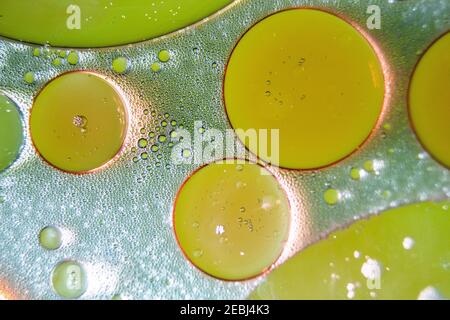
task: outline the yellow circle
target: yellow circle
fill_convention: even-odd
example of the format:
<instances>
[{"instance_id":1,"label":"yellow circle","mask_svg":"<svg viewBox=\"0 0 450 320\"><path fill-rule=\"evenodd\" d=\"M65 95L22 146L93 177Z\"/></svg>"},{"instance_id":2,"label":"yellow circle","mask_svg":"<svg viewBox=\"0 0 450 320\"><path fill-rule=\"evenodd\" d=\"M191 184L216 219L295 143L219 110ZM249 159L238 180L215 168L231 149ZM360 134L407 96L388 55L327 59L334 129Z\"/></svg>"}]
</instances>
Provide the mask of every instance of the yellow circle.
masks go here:
<instances>
[{"instance_id":1,"label":"yellow circle","mask_svg":"<svg viewBox=\"0 0 450 320\"><path fill-rule=\"evenodd\" d=\"M424 146L436 159L447 167L450 167L450 92L449 88L450 78L450 33L447 33L432 45L426 52L417 66L411 81L409 96L409 108L411 120L417 135L419 139Z\"/></svg>"},{"instance_id":2,"label":"yellow circle","mask_svg":"<svg viewBox=\"0 0 450 320\"><path fill-rule=\"evenodd\" d=\"M384 77L380 62L374 50L364 36L347 22L329 13L311 9L291 9L271 15L253 26L241 39L236 46L229 60L224 82L224 96L226 109L231 125L236 129L279 129L279 166L292 169L309 169L318 168L332 164L348 156L366 140L376 124L381 112L384 98ZM266 155L250 144L242 131L236 134L246 144L247 148L265 161L271 161ZM273 143L269 136L269 156Z\"/></svg>"},{"instance_id":3,"label":"yellow circle","mask_svg":"<svg viewBox=\"0 0 450 320\"><path fill-rule=\"evenodd\" d=\"M98 76L88 72L75 72L65 74L52 80L44 88L35 99L31 112L30 123L32 140L38 152L48 163L61 170L76 173L83 173L91 171L104 165L112 159L120 150L125 138L127 129L127 121L126 108L121 96L110 83Z\"/></svg>"},{"instance_id":4,"label":"yellow circle","mask_svg":"<svg viewBox=\"0 0 450 320\"><path fill-rule=\"evenodd\" d=\"M178 193L174 209L174 228L179 243L186 256L193 264L206 273L218 278L226 280L240 280L250 278L258 275L272 265L280 255L288 236L289 220L289 203L285 193L281 188L275 177L268 171L259 165L249 163L239 164L226 162L209 164L196 172L187 180Z\"/></svg>"}]
</instances>

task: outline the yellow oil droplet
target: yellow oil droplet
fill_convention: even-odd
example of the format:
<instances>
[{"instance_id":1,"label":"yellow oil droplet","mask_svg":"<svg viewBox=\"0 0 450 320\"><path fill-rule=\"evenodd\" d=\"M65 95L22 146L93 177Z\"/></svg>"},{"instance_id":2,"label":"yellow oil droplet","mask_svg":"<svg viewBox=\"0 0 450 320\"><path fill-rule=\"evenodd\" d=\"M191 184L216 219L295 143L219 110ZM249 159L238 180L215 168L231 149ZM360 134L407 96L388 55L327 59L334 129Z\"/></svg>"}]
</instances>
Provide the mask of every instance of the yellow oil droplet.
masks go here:
<instances>
[{"instance_id":1,"label":"yellow oil droplet","mask_svg":"<svg viewBox=\"0 0 450 320\"><path fill-rule=\"evenodd\" d=\"M266 161L270 159L245 138L244 134L249 128L262 129L279 129L279 166L292 169L313 169L329 165L343 159L355 150L368 138L377 122L382 110L385 89L383 72L380 61L374 49L365 37L349 23L334 15L320 10L308 9L291 9L274 14L264 19L248 30L235 47L228 62L224 83L224 96L226 109L230 122L234 128L245 129L237 134L251 151ZM272 150L272 142L269 136L267 150ZM266 84L270 81L270 87Z\"/></svg>"},{"instance_id":2,"label":"yellow oil droplet","mask_svg":"<svg viewBox=\"0 0 450 320\"><path fill-rule=\"evenodd\" d=\"M33 52L33 56L37 57L40 56L40 49L38 48L34 48Z\"/></svg>"},{"instance_id":3,"label":"yellow oil droplet","mask_svg":"<svg viewBox=\"0 0 450 320\"><path fill-rule=\"evenodd\" d=\"M39 234L39 242L42 247L48 250L55 250L59 248L62 244L62 235L60 230L56 227L52 226L49 226L42 229Z\"/></svg>"},{"instance_id":4,"label":"yellow oil droplet","mask_svg":"<svg viewBox=\"0 0 450 320\"><path fill-rule=\"evenodd\" d=\"M183 185L179 192L174 208L174 227L177 238L182 249L189 260L200 269L217 278L229 280L240 280L256 276L272 265L277 259L281 253L288 236L289 222L289 203L285 193L274 176L259 165L250 163L240 164L241 170L236 170L236 163L212 163L195 172ZM262 204L269 199L273 199L273 205L264 207ZM237 183L245 184L245 188L236 188Z\"/></svg>"},{"instance_id":5,"label":"yellow oil droplet","mask_svg":"<svg viewBox=\"0 0 450 320\"><path fill-rule=\"evenodd\" d=\"M412 78L409 93L409 111L412 124L420 141L433 157L447 167L450 168L450 127L449 123L450 115L450 109L449 105L450 97L449 83L450 63L450 32L448 32L433 44L425 53L417 66Z\"/></svg>"},{"instance_id":6,"label":"yellow oil droplet","mask_svg":"<svg viewBox=\"0 0 450 320\"><path fill-rule=\"evenodd\" d=\"M120 95L110 83L97 75L85 72L70 72L54 79L47 84L36 98L31 110L30 123L31 137L38 152L48 163L61 170L76 173L82 173L91 171L102 166L111 160L121 150L127 131L127 117L125 105Z\"/></svg>"},{"instance_id":7,"label":"yellow oil droplet","mask_svg":"<svg viewBox=\"0 0 450 320\"><path fill-rule=\"evenodd\" d=\"M329 205L334 205L338 203L340 199L340 192L334 189L329 189L327 190L326 190L323 196L325 202Z\"/></svg>"},{"instance_id":8,"label":"yellow oil droplet","mask_svg":"<svg viewBox=\"0 0 450 320\"><path fill-rule=\"evenodd\" d=\"M74 299L78 298L84 294L87 288L88 283L87 279L87 275L85 270L82 265L77 262L73 261L63 261L56 266L53 271L51 278L52 283L54 291L60 296L67 299Z\"/></svg>"}]
</instances>

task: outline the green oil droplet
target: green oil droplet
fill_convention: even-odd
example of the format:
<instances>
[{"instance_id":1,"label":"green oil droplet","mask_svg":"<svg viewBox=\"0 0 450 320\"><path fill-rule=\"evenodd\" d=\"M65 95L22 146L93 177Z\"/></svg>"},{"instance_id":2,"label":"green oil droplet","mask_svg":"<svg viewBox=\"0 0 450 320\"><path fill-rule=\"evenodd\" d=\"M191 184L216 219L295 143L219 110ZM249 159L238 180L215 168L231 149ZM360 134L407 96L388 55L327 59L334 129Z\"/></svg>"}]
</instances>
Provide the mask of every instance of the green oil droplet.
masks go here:
<instances>
[{"instance_id":1,"label":"green oil droplet","mask_svg":"<svg viewBox=\"0 0 450 320\"><path fill-rule=\"evenodd\" d=\"M29 72L25 73L25 74L23 78L26 83L31 84L35 81L35 76L33 72Z\"/></svg>"},{"instance_id":2,"label":"green oil droplet","mask_svg":"<svg viewBox=\"0 0 450 320\"><path fill-rule=\"evenodd\" d=\"M112 65L112 69L117 73L122 74L126 72L129 66L128 64L128 60L124 57L119 57L115 59L114 58Z\"/></svg>"},{"instance_id":3,"label":"green oil droplet","mask_svg":"<svg viewBox=\"0 0 450 320\"><path fill-rule=\"evenodd\" d=\"M366 171L372 173L375 171L374 166L374 162L372 160L369 160L365 161L363 166L365 170Z\"/></svg>"},{"instance_id":4,"label":"green oil droplet","mask_svg":"<svg viewBox=\"0 0 450 320\"><path fill-rule=\"evenodd\" d=\"M142 138L138 140L138 146L141 148L146 148L148 144L148 141L146 139Z\"/></svg>"},{"instance_id":5,"label":"green oil droplet","mask_svg":"<svg viewBox=\"0 0 450 320\"><path fill-rule=\"evenodd\" d=\"M164 135L160 135L158 138L158 141L162 143L166 141L167 139L168 138Z\"/></svg>"},{"instance_id":6,"label":"green oil droplet","mask_svg":"<svg viewBox=\"0 0 450 320\"><path fill-rule=\"evenodd\" d=\"M153 132L149 132L148 136L151 138L154 138L155 137L155 133Z\"/></svg>"},{"instance_id":7,"label":"green oil droplet","mask_svg":"<svg viewBox=\"0 0 450 320\"><path fill-rule=\"evenodd\" d=\"M62 50L58 52L59 57L61 58L65 58L67 56L67 52L63 50Z\"/></svg>"},{"instance_id":8,"label":"green oil droplet","mask_svg":"<svg viewBox=\"0 0 450 320\"><path fill-rule=\"evenodd\" d=\"M158 59L162 62L166 62L170 60L170 52L166 50L161 50L158 55Z\"/></svg>"},{"instance_id":9,"label":"green oil droplet","mask_svg":"<svg viewBox=\"0 0 450 320\"><path fill-rule=\"evenodd\" d=\"M35 48L33 51L33 56L37 57L40 56L40 52L39 48Z\"/></svg>"},{"instance_id":10,"label":"green oil droplet","mask_svg":"<svg viewBox=\"0 0 450 320\"><path fill-rule=\"evenodd\" d=\"M161 67L159 63L156 62L152 64L150 68L151 68L152 71L156 73L160 71L161 69Z\"/></svg>"},{"instance_id":11,"label":"green oil droplet","mask_svg":"<svg viewBox=\"0 0 450 320\"><path fill-rule=\"evenodd\" d=\"M65 261L58 264L54 269L52 273L51 279L54 291L60 296L67 299L74 299L78 298L83 295L86 291L88 283L87 278L86 272L81 264L77 262L73 261Z\"/></svg>"},{"instance_id":12,"label":"green oil droplet","mask_svg":"<svg viewBox=\"0 0 450 320\"><path fill-rule=\"evenodd\" d=\"M157 152L159 149L160 148L156 145L152 145L151 147L151 151L153 152Z\"/></svg>"},{"instance_id":13,"label":"green oil droplet","mask_svg":"<svg viewBox=\"0 0 450 320\"><path fill-rule=\"evenodd\" d=\"M76 65L78 63L79 59L78 54L76 52L72 51L68 54L67 59L68 63L72 65Z\"/></svg>"},{"instance_id":14,"label":"green oil droplet","mask_svg":"<svg viewBox=\"0 0 450 320\"><path fill-rule=\"evenodd\" d=\"M149 156L147 152L143 152L141 155L141 159L143 160L147 160Z\"/></svg>"},{"instance_id":15,"label":"green oil droplet","mask_svg":"<svg viewBox=\"0 0 450 320\"><path fill-rule=\"evenodd\" d=\"M333 205L337 204L340 199L340 195L338 191L334 189L329 189L327 190L326 190L323 196L325 202L329 205Z\"/></svg>"},{"instance_id":16,"label":"green oil droplet","mask_svg":"<svg viewBox=\"0 0 450 320\"><path fill-rule=\"evenodd\" d=\"M182 152L182 157L185 158L190 158L192 153L191 154L191 150L189 149L183 149Z\"/></svg>"},{"instance_id":17,"label":"green oil droplet","mask_svg":"<svg viewBox=\"0 0 450 320\"><path fill-rule=\"evenodd\" d=\"M45 249L50 250L55 250L59 248L62 244L62 235L60 231L57 227L51 226L49 226L42 229L39 234L39 242L41 246Z\"/></svg>"},{"instance_id":18,"label":"green oil droplet","mask_svg":"<svg viewBox=\"0 0 450 320\"><path fill-rule=\"evenodd\" d=\"M55 58L52 62L53 65L56 66L60 66L62 62L60 58Z\"/></svg>"},{"instance_id":19,"label":"green oil droplet","mask_svg":"<svg viewBox=\"0 0 450 320\"><path fill-rule=\"evenodd\" d=\"M359 168L352 168L350 172L350 175L353 180L360 180L361 176L361 173Z\"/></svg>"}]
</instances>

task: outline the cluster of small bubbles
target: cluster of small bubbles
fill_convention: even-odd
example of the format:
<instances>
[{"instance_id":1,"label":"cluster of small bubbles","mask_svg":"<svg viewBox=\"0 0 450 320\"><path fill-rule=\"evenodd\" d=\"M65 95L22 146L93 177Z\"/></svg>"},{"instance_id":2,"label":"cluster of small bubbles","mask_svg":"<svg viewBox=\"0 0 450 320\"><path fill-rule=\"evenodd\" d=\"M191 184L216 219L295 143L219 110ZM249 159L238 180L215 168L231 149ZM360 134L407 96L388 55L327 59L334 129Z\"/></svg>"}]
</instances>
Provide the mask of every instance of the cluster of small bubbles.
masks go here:
<instances>
[{"instance_id":1,"label":"cluster of small bubbles","mask_svg":"<svg viewBox=\"0 0 450 320\"><path fill-rule=\"evenodd\" d=\"M163 146L167 145L170 149L173 147L175 142L178 142L178 137L177 130L182 128L182 125L178 125L178 120L172 119L169 113L159 114L155 111L149 111L149 109L144 109L143 112L142 122L156 125L152 130L148 130L145 124L139 131L143 136L139 138L135 146L130 149L132 153L140 152L133 157L133 162L137 163L140 160L148 160L153 153L158 160L162 160L162 154L159 152L163 150ZM148 119L150 116L153 120ZM161 164L159 162L158 168Z\"/></svg>"},{"instance_id":2,"label":"cluster of small bubbles","mask_svg":"<svg viewBox=\"0 0 450 320\"><path fill-rule=\"evenodd\" d=\"M71 51L68 55L67 51L45 47L43 48L33 48L32 54L34 57L38 57L50 60L53 66L58 67L63 64L65 60L71 65L76 65L79 60L78 54L74 51Z\"/></svg>"}]
</instances>

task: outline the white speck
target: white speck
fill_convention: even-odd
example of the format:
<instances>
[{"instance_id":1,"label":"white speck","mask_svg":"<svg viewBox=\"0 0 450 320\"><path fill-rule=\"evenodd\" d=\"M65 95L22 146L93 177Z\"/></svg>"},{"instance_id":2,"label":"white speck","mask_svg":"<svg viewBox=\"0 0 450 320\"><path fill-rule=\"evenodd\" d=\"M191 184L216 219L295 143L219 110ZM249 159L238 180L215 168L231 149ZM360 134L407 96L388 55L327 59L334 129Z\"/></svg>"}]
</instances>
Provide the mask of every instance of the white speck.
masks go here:
<instances>
[{"instance_id":1,"label":"white speck","mask_svg":"<svg viewBox=\"0 0 450 320\"><path fill-rule=\"evenodd\" d=\"M220 235L224 233L225 232L224 227L223 225L218 225L217 227L216 225L216 229L215 231L217 235Z\"/></svg>"},{"instance_id":2,"label":"white speck","mask_svg":"<svg viewBox=\"0 0 450 320\"><path fill-rule=\"evenodd\" d=\"M432 286L429 286L425 288L420 292L418 297L417 300L445 300L445 298L441 295L437 289Z\"/></svg>"},{"instance_id":3,"label":"white speck","mask_svg":"<svg viewBox=\"0 0 450 320\"><path fill-rule=\"evenodd\" d=\"M402 244L404 249L407 250L408 250L412 249L415 243L414 239L413 239L410 237L405 237L403 240Z\"/></svg>"},{"instance_id":4,"label":"white speck","mask_svg":"<svg viewBox=\"0 0 450 320\"><path fill-rule=\"evenodd\" d=\"M355 250L353 254L354 258L357 259L360 257L360 252Z\"/></svg>"},{"instance_id":5,"label":"white speck","mask_svg":"<svg viewBox=\"0 0 450 320\"><path fill-rule=\"evenodd\" d=\"M374 298L377 296L376 292L372 291L371 290L370 295L373 299Z\"/></svg>"},{"instance_id":6,"label":"white speck","mask_svg":"<svg viewBox=\"0 0 450 320\"><path fill-rule=\"evenodd\" d=\"M356 287L355 286L353 283L348 283L346 287L347 291L347 298L349 299L353 299L355 297L355 293L354 291Z\"/></svg>"},{"instance_id":7,"label":"white speck","mask_svg":"<svg viewBox=\"0 0 450 320\"><path fill-rule=\"evenodd\" d=\"M381 268L380 263L376 260L370 258L369 257L365 263L364 262L361 268L361 272L366 279L371 280L379 279L381 275Z\"/></svg>"},{"instance_id":8,"label":"white speck","mask_svg":"<svg viewBox=\"0 0 450 320\"><path fill-rule=\"evenodd\" d=\"M246 255L245 254L245 253L241 251L240 254L242 256Z\"/></svg>"}]
</instances>

